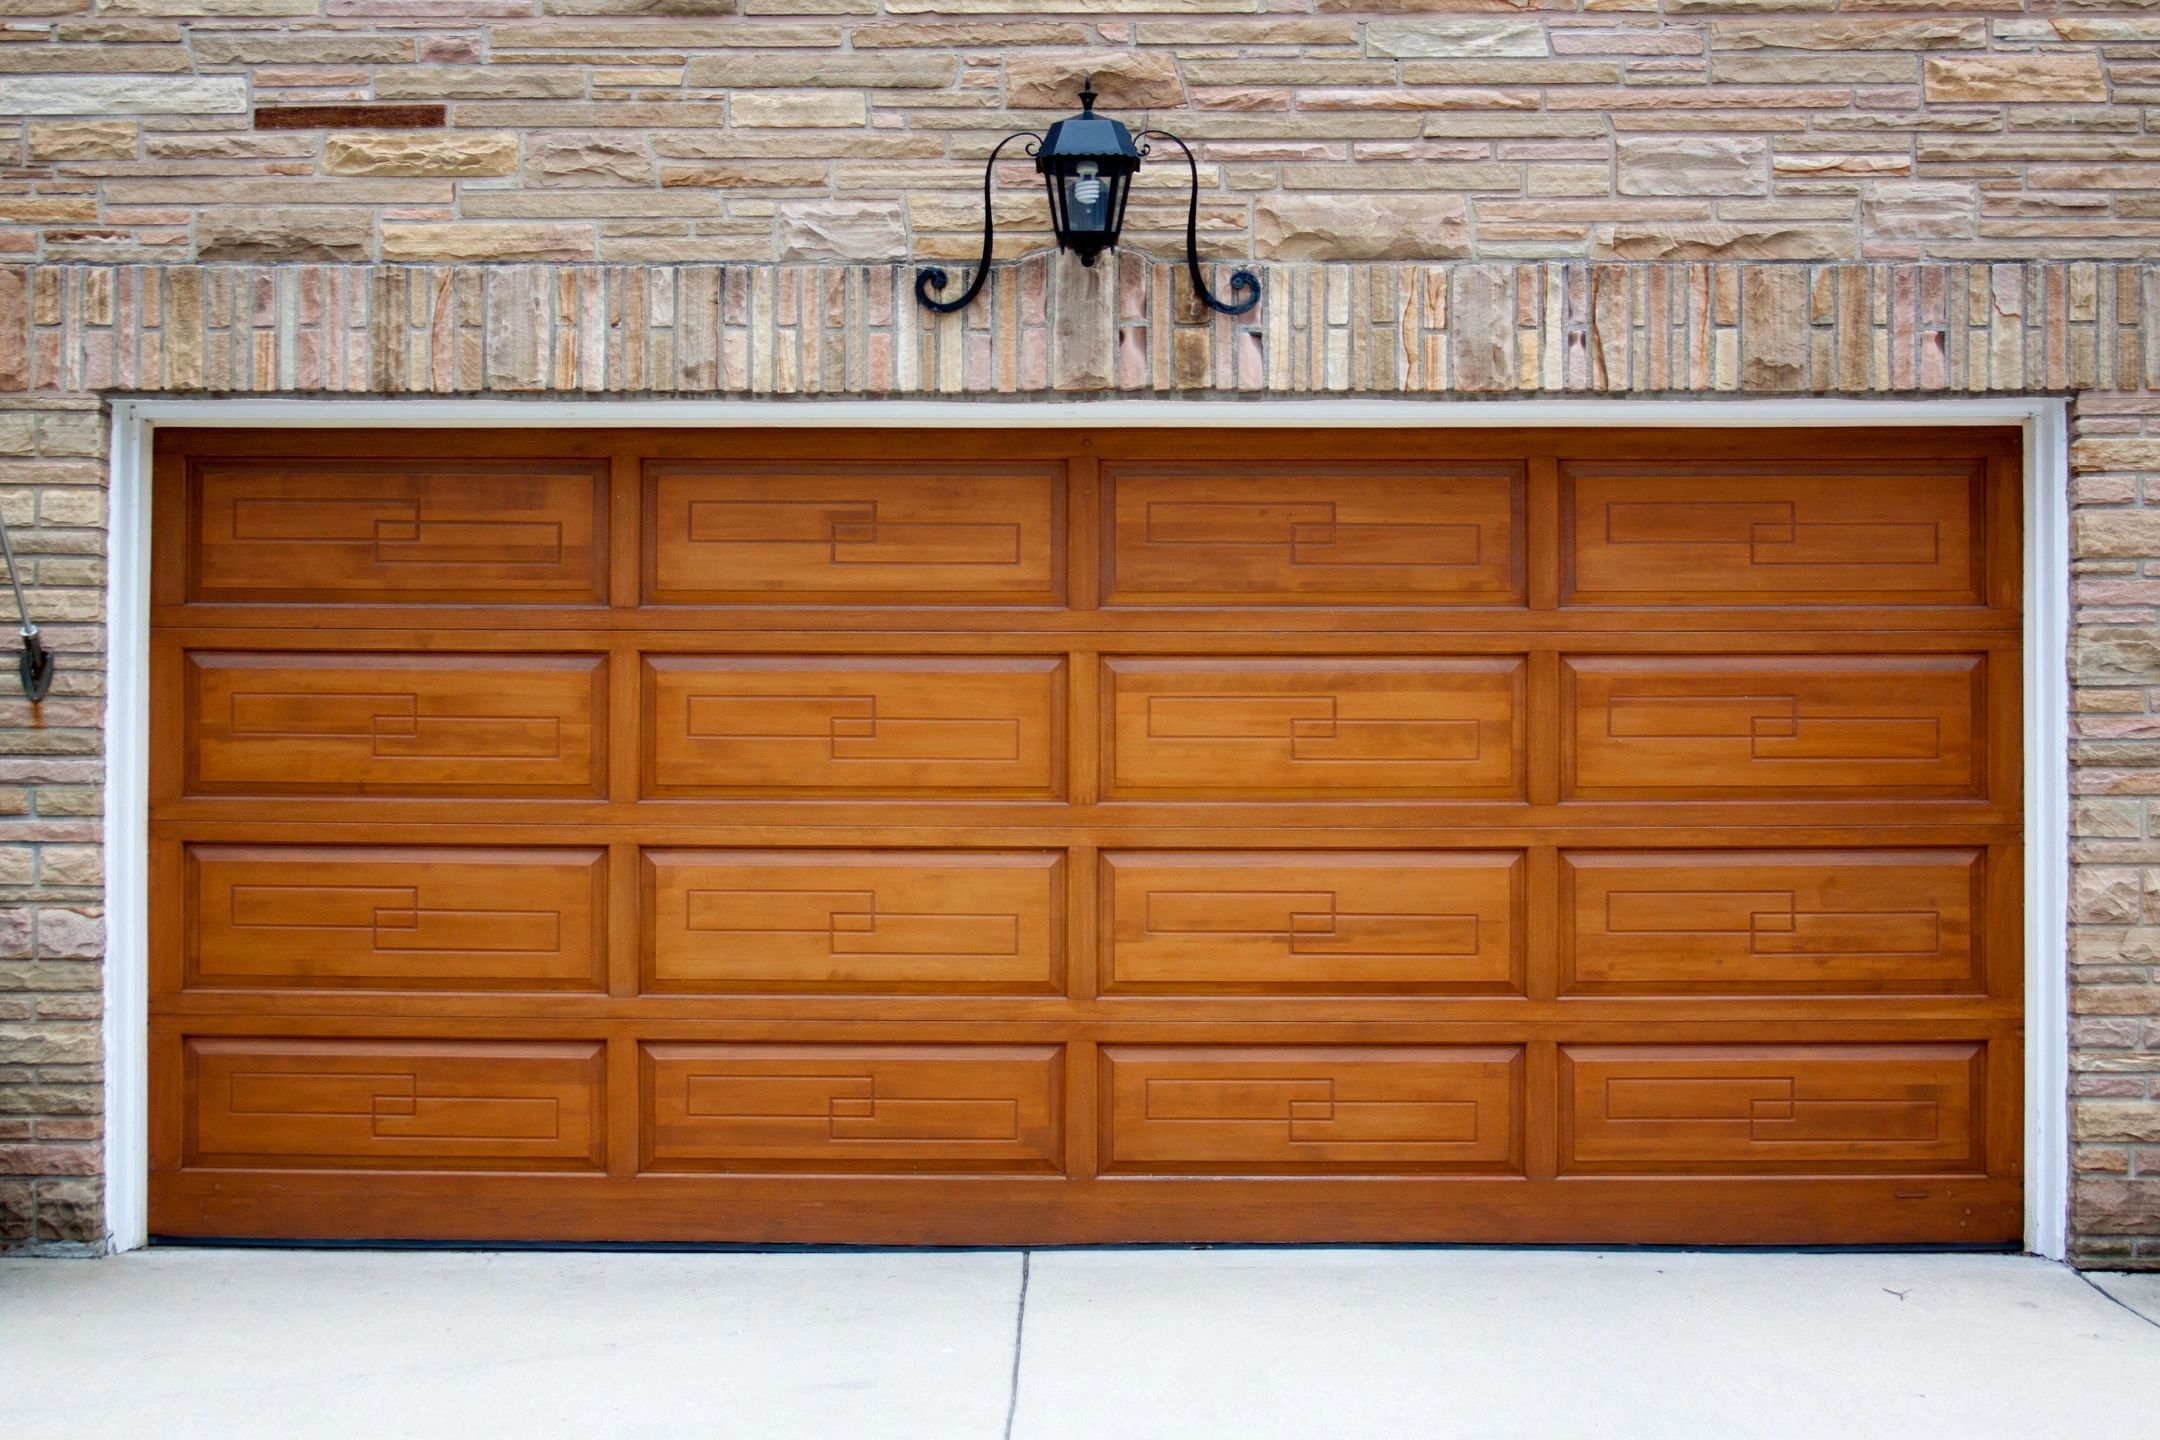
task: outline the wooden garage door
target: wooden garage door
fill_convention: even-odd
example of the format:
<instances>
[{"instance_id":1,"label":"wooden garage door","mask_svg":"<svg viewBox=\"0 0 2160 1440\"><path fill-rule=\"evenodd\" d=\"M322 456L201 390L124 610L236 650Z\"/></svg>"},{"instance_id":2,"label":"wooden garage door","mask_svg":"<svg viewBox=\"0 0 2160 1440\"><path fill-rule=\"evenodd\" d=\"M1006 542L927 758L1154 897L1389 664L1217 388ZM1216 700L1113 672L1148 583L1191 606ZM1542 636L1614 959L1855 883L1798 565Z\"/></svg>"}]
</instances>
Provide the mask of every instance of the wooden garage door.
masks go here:
<instances>
[{"instance_id":1,"label":"wooden garage door","mask_svg":"<svg viewBox=\"0 0 2160 1440\"><path fill-rule=\"evenodd\" d=\"M156 455L152 1230L176 1236L986 1243L1124 1241L2006 1242L2020 1235L2019 492L2014 437L1996 432L1015 432L164 433Z\"/></svg>"}]
</instances>

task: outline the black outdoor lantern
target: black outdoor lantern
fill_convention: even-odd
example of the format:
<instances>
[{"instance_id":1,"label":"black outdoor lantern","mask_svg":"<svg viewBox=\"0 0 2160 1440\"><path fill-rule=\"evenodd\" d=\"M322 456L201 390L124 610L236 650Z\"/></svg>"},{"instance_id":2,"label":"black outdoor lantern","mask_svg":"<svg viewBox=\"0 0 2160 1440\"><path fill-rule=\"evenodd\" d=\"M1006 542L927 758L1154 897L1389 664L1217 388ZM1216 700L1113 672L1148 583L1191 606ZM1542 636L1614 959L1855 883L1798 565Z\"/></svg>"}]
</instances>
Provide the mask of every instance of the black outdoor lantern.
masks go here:
<instances>
[{"instance_id":1,"label":"black outdoor lantern","mask_svg":"<svg viewBox=\"0 0 2160 1440\"><path fill-rule=\"evenodd\" d=\"M1015 139L1036 142L1027 148L1046 184L1054 233L1060 249L1075 252L1083 266L1092 267L1102 252L1118 245L1132 180L1150 149L1138 144L1126 124L1095 113L1096 94L1089 76L1082 82L1082 111L1052 124L1045 135L1018 131L1001 139L986 162L983 187L985 219L982 256L965 292L950 302L933 297L949 280L944 268L926 265L918 274L916 293L920 305L939 313L953 313L971 304L983 286L993 255L992 177L1000 151ZM1186 259L1194 292L1213 310L1228 315L1244 314L1259 304L1260 282L1250 270L1238 269L1230 278L1234 304L1219 300L1206 285L1197 253L1198 165L1189 146L1168 131L1146 129L1139 138L1161 137L1177 144L1187 159L1190 181Z\"/></svg>"}]
</instances>

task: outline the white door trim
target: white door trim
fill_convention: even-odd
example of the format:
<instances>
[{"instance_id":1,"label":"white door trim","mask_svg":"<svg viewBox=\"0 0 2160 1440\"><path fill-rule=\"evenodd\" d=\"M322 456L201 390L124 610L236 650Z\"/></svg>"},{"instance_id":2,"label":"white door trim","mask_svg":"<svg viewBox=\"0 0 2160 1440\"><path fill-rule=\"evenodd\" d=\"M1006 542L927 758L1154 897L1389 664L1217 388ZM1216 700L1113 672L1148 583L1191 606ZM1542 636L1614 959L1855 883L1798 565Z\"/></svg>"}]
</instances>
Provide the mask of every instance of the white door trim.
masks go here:
<instances>
[{"instance_id":1,"label":"white door trim","mask_svg":"<svg viewBox=\"0 0 2160 1440\"><path fill-rule=\"evenodd\" d=\"M1049 425L1412 428L1643 426L1685 427L2019 425L2025 436L2024 690L2026 909L2025 1202L2027 1251L2058 1259L2065 1254L2068 1204L2068 779L2069 487L2066 401L2040 398L1921 400L1770 399L1437 401L1408 399L1126 400L614 400L424 399L142 399L113 401L108 662L105 1032L106 1054L106 1204L110 1248L123 1251L146 1244L148 1169L148 702L151 431L156 427L772 427L1017 428Z\"/></svg>"}]
</instances>

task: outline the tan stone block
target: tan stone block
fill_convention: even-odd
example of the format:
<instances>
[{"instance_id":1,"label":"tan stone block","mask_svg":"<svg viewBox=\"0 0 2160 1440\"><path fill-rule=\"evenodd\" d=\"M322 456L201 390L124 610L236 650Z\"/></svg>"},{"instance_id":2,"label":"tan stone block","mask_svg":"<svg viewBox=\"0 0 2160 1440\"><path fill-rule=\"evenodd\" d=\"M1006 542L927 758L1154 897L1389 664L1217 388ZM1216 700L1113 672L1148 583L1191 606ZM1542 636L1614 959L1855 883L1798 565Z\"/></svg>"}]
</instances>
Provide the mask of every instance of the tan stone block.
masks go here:
<instances>
[{"instance_id":1,"label":"tan stone block","mask_svg":"<svg viewBox=\"0 0 2160 1440\"><path fill-rule=\"evenodd\" d=\"M860 128L868 123L867 103L862 96L850 94L803 94L737 92L729 98L729 115L733 124L747 128Z\"/></svg>"},{"instance_id":2,"label":"tan stone block","mask_svg":"<svg viewBox=\"0 0 2160 1440\"><path fill-rule=\"evenodd\" d=\"M0 45L0 73L58 74L183 73L191 68L188 49L180 45L99 44L95 45L44 44L40 45Z\"/></svg>"},{"instance_id":3,"label":"tan stone block","mask_svg":"<svg viewBox=\"0 0 2160 1440\"><path fill-rule=\"evenodd\" d=\"M1282 185L1287 190L1327 190L1346 192L1361 190L1502 190L1512 193L1522 185L1521 165L1513 162L1454 163L1435 161L1395 163L1370 161L1350 164L1288 165L1282 167Z\"/></svg>"},{"instance_id":4,"label":"tan stone block","mask_svg":"<svg viewBox=\"0 0 2160 1440\"><path fill-rule=\"evenodd\" d=\"M1713 57L1710 78L1717 83L1786 85L1839 84L1871 84L1910 85L1918 78L1918 56L1885 54L1791 55L1736 54Z\"/></svg>"},{"instance_id":5,"label":"tan stone block","mask_svg":"<svg viewBox=\"0 0 2160 1440\"><path fill-rule=\"evenodd\" d=\"M783 25L745 25L737 21L700 22L664 21L599 27L589 22L515 21L488 25L492 56L524 48L582 50L611 46L649 50L837 48L846 36L840 26L829 24ZM316 0L307 0L311 10Z\"/></svg>"},{"instance_id":6,"label":"tan stone block","mask_svg":"<svg viewBox=\"0 0 2160 1440\"><path fill-rule=\"evenodd\" d=\"M2126 509L2082 512L2075 516L2073 554L2082 559L2117 558L2144 560L2160 557L2160 511Z\"/></svg>"},{"instance_id":7,"label":"tan stone block","mask_svg":"<svg viewBox=\"0 0 2160 1440\"><path fill-rule=\"evenodd\" d=\"M2095 471L2143 471L2160 472L2160 439L2126 437L2080 438L2071 445L2071 463L2073 470L2081 473Z\"/></svg>"},{"instance_id":8,"label":"tan stone block","mask_svg":"<svg viewBox=\"0 0 2160 1440\"><path fill-rule=\"evenodd\" d=\"M1329 47L1357 47L1361 41L1360 27L1356 22L1269 18L1252 20L1140 22L1134 26L1134 42L1143 46L1293 46L1309 52Z\"/></svg>"},{"instance_id":9,"label":"tan stone block","mask_svg":"<svg viewBox=\"0 0 2160 1440\"><path fill-rule=\"evenodd\" d=\"M2032 53L1928 58L1924 67L1924 93L1929 103L2100 101L2109 94L2096 53Z\"/></svg>"},{"instance_id":10,"label":"tan stone block","mask_svg":"<svg viewBox=\"0 0 2160 1440\"><path fill-rule=\"evenodd\" d=\"M1767 142L1759 139L1697 136L1624 137L1617 142L1617 191L1626 195L1760 195L1768 193Z\"/></svg>"},{"instance_id":11,"label":"tan stone block","mask_svg":"<svg viewBox=\"0 0 2160 1440\"><path fill-rule=\"evenodd\" d=\"M850 42L856 51L878 48L962 48L981 47L995 51L1026 46L1067 46L1085 44L1091 36L1087 28L1076 24L1048 24L1020 22L939 23L864 25L850 31Z\"/></svg>"},{"instance_id":12,"label":"tan stone block","mask_svg":"<svg viewBox=\"0 0 2160 1440\"><path fill-rule=\"evenodd\" d=\"M439 261L586 260L594 258L595 236L590 224L479 223L411 223L386 221L381 226L383 260Z\"/></svg>"},{"instance_id":13,"label":"tan stone block","mask_svg":"<svg viewBox=\"0 0 2160 1440\"><path fill-rule=\"evenodd\" d=\"M781 261L885 262L903 260L908 252L907 225L898 201L789 201L779 206L778 239Z\"/></svg>"},{"instance_id":14,"label":"tan stone block","mask_svg":"<svg viewBox=\"0 0 2160 1440\"><path fill-rule=\"evenodd\" d=\"M1849 232L1820 226L1762 224L1744 225L1709 222L1666 222L1598 225L1592 234L1591 249L1593 255L1625 260L1690 260L1835 259L1853 254L1856 240Z\"/></svg>"},{"instance_id":15,"label":"tan stone block","mask_svg":"<svg viewBox=\"0 0 2160 1440\"><path fill-rule=\"evenodd\" d=\"M1499 57L1542 57L1548 54L1545 27L1533 17L1511 17L1500 19L1425 19L1409 21L1374 21L1366 26L1368 54L1400 59Z\"/></svg>"},{"instance_id":16,"label":"tan stone block","mask_svg":"<svg viewBox=\"0 0 2160 1440\"><path fill-rule=\"evenodd\" d=\"M1830 51L1980 49L1987 45L1987 23L1978 19L1898 19L1846 18L1833 20L1712 20L1709 29L1713 50L1780 49Z\"/></svg>"},{"instance_id":17,"label":"tan stone block","mask_svg":"<svg viewBox=\"0 0 2160 1440\"><path fill-rule=\"evenodd\" d=\"M746 53L695 57L688 62L685 79L690 88L793 87L884 89L937 89L953 85L960 67L957 56L901 52L860 55L778 54Z\"/></svg>"},{"instance_id":18,"label":"tan stone block","mask_svg":"<svg viewBox=\"0 0 2160 1440\"><path fill-rule=\"evenodd\" d=\"M1601 138L1608 132L1604 118L1593 116L1559 116L1540 114L1441 113L1432 116L1423 123L1422 134L1434 138Z\"/></svg>"},{"instance_id":19,"label":"tan stone block","mask_svg":"<svg viewBox=\"0 0 2160 1440\"><path fill-rule=\"evenodd\" d=\"M1972 235L1977 218L1978 197L1970 183L1953 181L1883 180L1866 182L1862 190L1862 219L1871 232L1887 238L1954 238Z\"/></svg>"},{"instance_id":20,"label":"tan stone block","mask_svg":"<svg viewBox=\"0 0 2160 1440\"><path fill-rule=\"evenodd\" d=\"M1261 198L1255 209L1255 253L1263 258L1290 260L1409 260L1459 258L1471 254L1467 205L1460 197L1444 195L1384 195L1316 196L1282 195Z\"/></svg>"},{"instance_id":21,"label":"tan stone block","mask_svg":"<svg viewBox=\"0 0 2160 1440\"><path fill-rule=\"evenodd\" d=\"M145 139L144 152L153 159L196 161L266 160L312 158L316 151L316 137L303 133L267 132L243 132L199 135L150 134ZM168 168L164 173L180 173Z\"/></svg>"},{"instance_id":22,"label":"tan stone block","mask_svg":"<svg viewBox=\"0 0 2160 1440\"><path fill-rule=\"evenodd\" d=\"M1538 110L1540 103L1539 91L1528 88L1500 89L1477 89L1448 86L1404 87L1389 89L1316 89L1300 93L1299 110L1313 112L1352 111Z\"/></svg>"},{"instance_id":23,"label":"tan stone block","mask_svg":"<svg viewBox=\"0 0 2160 1440\"><path fill-rule=\"evenodd\" d=\"M1309 86L1393 85L1398 77L1398 67L1392 62L1357 60L1327 60L1281 59L1187 60L1179 67L1187 84L1198 86Z\"/></svg>"},{"instance_id":24,"label":"tan stone block","mask_svg":"<svg viewBox=\"0 0 2160 1440\"><path fill-rule=\"evenodd\" d=\"M1613 61L1579 60L1518 60L1404 61L1401 67L1403 81L1410 86L1433 85L1491 86L1617 84L1623 79L1621 67Z\"/></svg>"},{"instance_id":25,"label":"tan stone block","mask_svg":"<svg viewBox=\"0 0 2160 1440\"><path fill-rule=\"evenodd\" d=\"M525 172L528 183L540 187L627 186L650 186L653 181L653 162L641 137L612 134L535 135L525 141Z\"/></svg>"},{"instance_id":26,"label":"tan stone block","mask_svg":"<svg viewBox=\"0 0 2160 1440\"><path fill-rule=\"evenodd\" d=\"M497 176L515 173L518 156L517 136L507 133L451 132L346 132L328 134L323 141L323 170L326 174L430 177Z\"/></svg>"},{"instance_id":27,"label":"tan stone block","mask_svg":"<svg viewBox=\"0 0 2160 1440\"><path fill-rule=\"evenodd\" d=\"M1016 54L1006 61L1006 105L1012 109L1048 109L1072 111L1078 108L1078 95L1083 79L1092 74L1100 108L1108 112L1184 107L1187 96L1171 57L1149 51L1126 49L1097 49L1079 51L1037 50Z\"/></svg>"},{"instance_id":28,"label":"tan stone block","mask_svg":"<svg viewBox=\"0 0 2160 1440\"><path fill-rule=\"evenodd\" d=\"M372 213L364 209L210 207L197 212L194 227L197 257L206 261L362 261L372 257Z\"/></svg>"},{"instance_id":29,"label":"tan stone block","mask_svg":"<svg viewBox=\"0 0 2160 1440\"><path fill-rule=\"evenodd\" d=\"M2160 1100L2113 1100L2080 1098L2073 1102L2073 1139L2083 1142L2160 1143Z\"/></svg>"},{"instance_id":30,"label":"tan stone block","mask_svg":"<svg viewBox=\"0 0 2160 1440\"><path fill-rule=\"evenodd\" d=\"M576 71L492 66L404 66L376 70L373 82L373 97L384 100L503 100L559 98L583 95L585 82Z\"/></svg>"},{"instance_id":31,"label":"tan stone block","mask_svg":"<svg viewBox=\"0 0 2160 1440\"><path fill-rule=\"evenodd\" d=\"M212 17L217 18L300 17L316 16L320 11L319 0L101 0L100 16Z\"/></svg>"},{"instance_id":32,"label":"tan stone block","mask_svg":"<svg viewBox=\"0 0 2160 1440\"><path fill-rule=\"evenodd\" d=\"M0 79L0 115L241 114L247 110L247 81L237 76L197 77L133 76L17 76Z\"/></svg>"},{"instance_id":33,"label":"tan stone block","mask_svg":"<svg viewBox=\"0 0 2160 1440\"><path fill-rule=\"evenodd\" d=\"M738 11L737 0L548 0L546 9L550 15L581 15L601 17L620 16L687 16L732 15Z\"/></svg>"},{"instance_id":34,"label":"tan stone block","mask_svg":"<svg viewBox=\"0 0 2160 1440\"><path fill-rule=\"evenodd\" d=\"M413 61L414 51L411 39L393 35L344 34L309 34L279 35L250 31L223 32L195 30L189 43L198 64L392 64Z\"/></svg>"},{"instance_id":35,"label":"tan stone block","mask_svg":"<svg viewBox=\"0 0 2160 1440\"><path fill-rule=\"evenodd\" d=\"M754 190L776 188L825 188L831 179L828 165L814 162L769 162L743 161L693 165L663 165L659 181L664 188L703 188Z\"/></svg>"},{"instance_id":36,"label":"tan stone block","mask_svg":"<svg viewBox=\"0 0 2160 1440\"><path fill-rule=\"evenodd\" d=\"M812 132L798 134L662 131L650 135L655 154L672 159L772 160L810 158L844 158L856 160L941 160L946 155L943 143L934 136L898 133ZM980 162L971 167L975 183L980 186Z\"/></svg>"},{"instance_id":37,"label":"tan stone block","mask_svg":"<svg viewBox=\"0 0 2160 1440\"><path fill-rule=\"evenodd\" d=\"M68 122L30 123L27 128L28 155L32 161L103 160L127 160L135 158L140 127L137 122L125 120L85 120Z\"/></svg>"}]
</instances>

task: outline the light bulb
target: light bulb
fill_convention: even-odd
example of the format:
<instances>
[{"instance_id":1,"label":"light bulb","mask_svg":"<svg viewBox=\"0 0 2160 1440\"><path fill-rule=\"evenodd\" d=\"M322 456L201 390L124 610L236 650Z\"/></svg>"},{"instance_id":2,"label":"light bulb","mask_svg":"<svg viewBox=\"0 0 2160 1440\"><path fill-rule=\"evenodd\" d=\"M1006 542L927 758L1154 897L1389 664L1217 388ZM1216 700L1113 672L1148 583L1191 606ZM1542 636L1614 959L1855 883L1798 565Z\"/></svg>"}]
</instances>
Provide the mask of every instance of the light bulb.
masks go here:
<instances>
[{"instance_id":1,"label":"light bulb","mask_svg":"<svg viewBox=\"0 0 2160 1440\"><path fill-rule=\"evenodd\" d=\"M1093 162L1083 162L1077 167L1071 193L1074 202L1079 206L1092 207L1099 203L1102 197L1103 186L1099 176L1099 167Z\"/></svg>"}]
</instances>

